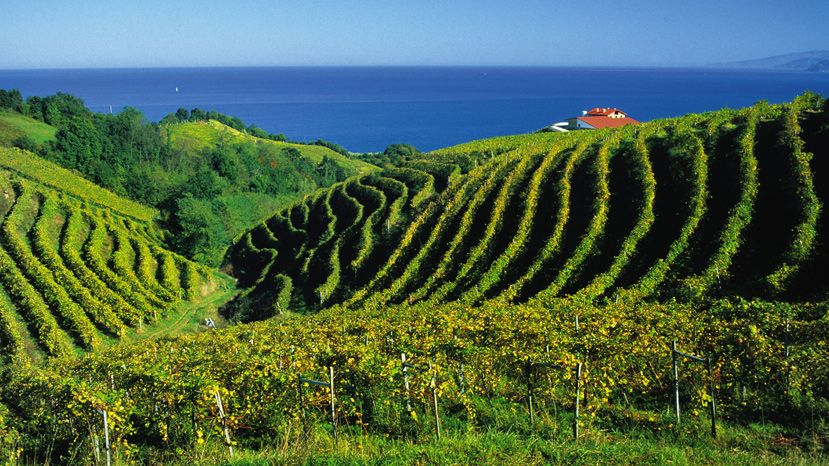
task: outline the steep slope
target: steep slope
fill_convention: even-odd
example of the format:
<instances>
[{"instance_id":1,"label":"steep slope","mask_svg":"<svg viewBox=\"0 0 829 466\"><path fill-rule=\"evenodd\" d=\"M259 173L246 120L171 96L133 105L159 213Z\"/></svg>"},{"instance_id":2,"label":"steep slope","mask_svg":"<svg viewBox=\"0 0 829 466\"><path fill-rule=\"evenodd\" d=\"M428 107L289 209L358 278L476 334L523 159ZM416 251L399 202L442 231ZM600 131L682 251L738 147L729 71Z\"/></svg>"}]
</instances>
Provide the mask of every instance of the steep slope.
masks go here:
<instances>
[{"instance_id":1,"label":"steep slope","mask_svg":"<svg viewBox=\"0 0 829 466\"><path fill-rule=\"evenodd\" d=\"M165 249L154 221L155 211L122 198L30 153L15 149L0 149L0 345L3 349L3 362L61 356L94 349L117 341L139 329L179 312L187 306L186 301L198 300L228 282L208 269L187 260Z\"/></svg>"},{"instance_id":2,"label":"steep slope","mask_svg":"<svg viewBox=\"0 0 829 466\"><path fill-rule=\"evenodd\" d=\"M264 317L280 309L317 309L340 303L353 307L422 301L479 303L489 299L552 306L559 298L634 300L672 296L690 298L737 295L773 299L802 299L824 294L826 286L800 278L799 268L822 262L825 251L817 240L824 237L822 176L811 169L825 164L820 143L825 128L812 121L827 117L827 105L805 96L783 106L760 105L740 111L727 110L607 130L494 138L438 151L410 164L404 177L399 169L351 180L285 211L246 235L234 247L232 267L240 277L248 277L244 318ZM406 204L399 228L375 229L381 210L389 205L382 192L360 193L371 179L397 179L404 182L413 201ZM301 211L304 229L270 228L294 216ZM371 245L368 251L353 250L354 243ZM373 261L353 261L371 254ZM284 300L277 306L272 305L276 295Z\"/></svg>"}]
</instances>

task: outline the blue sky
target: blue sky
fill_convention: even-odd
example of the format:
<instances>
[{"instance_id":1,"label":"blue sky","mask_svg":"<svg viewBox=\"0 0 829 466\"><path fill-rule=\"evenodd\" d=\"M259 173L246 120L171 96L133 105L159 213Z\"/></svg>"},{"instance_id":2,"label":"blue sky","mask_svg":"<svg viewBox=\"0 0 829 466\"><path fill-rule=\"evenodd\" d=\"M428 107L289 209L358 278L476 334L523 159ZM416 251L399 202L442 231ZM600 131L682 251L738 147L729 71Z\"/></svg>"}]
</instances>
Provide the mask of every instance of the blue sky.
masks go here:
<instances>
[{"instance_id":1,"label":"blue sky","mask_svg":"<svg viewBox=\"0 0 829 466\"><path fill-rule=\"evenodd\" d=\"M372 0L202 1L153 0L116 2L80 0L21 0L3 3L0 21L0 69L27 68L317 65L501 65L690 66L816 49L829 49L829 36L825 33L829 9L828 1L678 1L600 0L572 1Z\"/></svg>"}]
</instances>

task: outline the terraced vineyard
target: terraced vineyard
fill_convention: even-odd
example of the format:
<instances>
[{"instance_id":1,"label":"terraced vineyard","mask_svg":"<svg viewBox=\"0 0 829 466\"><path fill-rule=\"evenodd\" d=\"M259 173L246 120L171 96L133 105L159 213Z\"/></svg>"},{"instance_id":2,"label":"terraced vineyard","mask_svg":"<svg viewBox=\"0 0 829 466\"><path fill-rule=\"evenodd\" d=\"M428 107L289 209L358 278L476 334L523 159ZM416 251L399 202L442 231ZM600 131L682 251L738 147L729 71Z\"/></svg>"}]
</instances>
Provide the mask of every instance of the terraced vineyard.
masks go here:
<instances>
[{"instance_id":1,"label":"terraced vineyard","mask_svg":"<svg viewBox=\"0 0 829 466\"><path fill-rule=\"evenodd\" d=\"M164 249L159 241L160 234L152 223L154 211L121 198L29 153L13 149L0 149L0 315L0 346L3 362L32 360L63 356L96 349L128 334L131 328L143 327L176 311L179 303L205 295L217 287L220 280L215 273Z\"/></svg>"},{"instance_id":2,"label":"terraced vineyard","mask_svg":"<svg viewBox=\"0 0 829 466\"><path fill-rule=\"evenodd\" d=\"M563 298L580 302L736 296L784 300L820 299L828 289L811 271L825 262L825 223L820 215L825 199L826 108L802 98L782 106L761 105L737 111L728 110L608 130L495 138L442 150L396 169L349 180L276 215L240 238L231 251L230 263L246 290L233 309L241 319L258 319L286 309L318 309L337 304L352 307L459 301L472 304L488 301L550 305Z\"/></svg>"},{"instance_id":3,"label":"terraced vineyard","mask_svg":"<svg viewBox=\"0 0 829 466\"><path fill-rule=\"evenodd\" d=\"M222 277L166 251L146 213L102 191L84 201L82 186L20 163L0 173L0 338L7 363L0 374L0 462L104 464L105 453L119 462L211 464L230 461L303 463L328 462L475 463L480 449L496 452L481 463L676 463L825 462L829 377L826 222L829 103L806 95L790 104L714 112L608 130L506 137L469 143L341 182L271 216L235 241L225 264L243 290L225 309L239 321L264 320L216 331L116 345L75 358L52 357L93 350L153 321L187 321L188 314L177 314L181 299L214 306L236 288L199 300ZM15 363L27 359L48 359L42 364ZM151 333L172 334L161 323ZM681 403L682 415L667 412Z\"/></svg>"}]
</instances>

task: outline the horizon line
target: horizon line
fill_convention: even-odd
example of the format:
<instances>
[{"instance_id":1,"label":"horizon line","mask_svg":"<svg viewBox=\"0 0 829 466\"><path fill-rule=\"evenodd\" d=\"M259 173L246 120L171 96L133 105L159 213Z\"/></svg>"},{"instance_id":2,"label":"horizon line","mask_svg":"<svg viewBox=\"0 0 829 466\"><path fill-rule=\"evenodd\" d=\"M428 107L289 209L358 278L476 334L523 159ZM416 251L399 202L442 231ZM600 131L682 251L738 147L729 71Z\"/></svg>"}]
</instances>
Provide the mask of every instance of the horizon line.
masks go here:
<instances>
[{"instance_id":1,"label":"horizon line","mask_svg":"<svg viewBox=\"0 0 829 466\"><path fill-rule=\"evenodd\" d=\"M730 63L726 63L675 65L571 65L509 64L381 64L340 65L330 64L306 65L185 65L163 66L127 66L121 67L113 66L91 67L46 67L24 68L6 68L0 67L0 72L49 71L64 71L149 70L200 69L229 69L310 68L440 68L482 68L547 69L551 68L612 69L616 70L623 69L706 69L711 70L772 71L799 72L795 70L775 68L746 68L735 66L724 66Z\"/></svg>"}]
</instances>

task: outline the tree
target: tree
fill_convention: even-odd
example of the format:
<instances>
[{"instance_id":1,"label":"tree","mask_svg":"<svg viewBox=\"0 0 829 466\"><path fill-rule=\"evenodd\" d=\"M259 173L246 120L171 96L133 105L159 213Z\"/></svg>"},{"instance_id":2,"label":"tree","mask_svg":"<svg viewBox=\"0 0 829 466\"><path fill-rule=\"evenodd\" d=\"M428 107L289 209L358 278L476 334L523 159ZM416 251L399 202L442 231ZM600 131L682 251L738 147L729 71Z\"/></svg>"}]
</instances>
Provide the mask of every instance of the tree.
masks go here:
<instances>
[{"instance_id":1,"label":"tree","mask_svg":"<svg viewBox=\"0 0 829 466\"><path fill-rule=\"evenodd\" d=\"M188 194L176 201L175 211L172 216L171 228L173 232L172 243L178 251L203 263L218 266L223 256L223 249L229 241L222 219L226 215L220 215L220 208L214 201L197 199Z\"/></svg>"},{"instance_id":2,"label":"tree","mask_svg":"<svg viewBox=\"0 0 829 466\"><path fill-rule=\"evenodd\" d=\"M56 148L55 159L66 167L76 169L88 174L87 169L91 163L100 159L102 152L102 145L100 135L96 127L87 118L72 118L56 133Z\"/></svg>"},{"instance_id":3,"label":"tree","mask_svg":"<svg viewBox=\"0 0 829 466\"><path fill-rule=\"evenodd\" d=\"M27 135L21 135L15 139L12 143L13 146L18 148L32 152L37 152L38 147L33 139Z\"/></svg>"},{"instance_id":4,"label":"tree","mask_svg":"<svg viewBox=\"0 0 829 466\"><path fill-rule=\"evenodd\" d=\"M188 121L190 117L190 114L187 109L183 108L179 108L176 112L175 115L179 122L181 122Z\"/></svg>"},{"instance_id":5,"label":"tree","mask_svg":"<svg viewBox=\"0 0 829 466\"><path fill-rule=\"evenodd\" d=\"M332 159L326 156L324 156L317 168L317 181L320 186L327 186L339 181L345 180L348 176L344 169Z\"/></svg>"},{"instance_id":6,"label":"tree","mask_svg":"<svg viewBox=\"0 0 829 466\"><path fill-rule=\"evenodd\" d=\"M412 159L421 152L413 146L406 144L391 144L383 151L384 158L390 163L396 165L403 161Z\"/></svg>"},{"instance_id":7,"label":"tree","mask_svg":"<svg viewBox=\"0 0 829 466\"><path fill-rule=\"evenodd\" d=\"M9 109L19 113L26 113L25 105L20 91L16 89L8 90L0 89L0 108Z\"/></svg>"},{"instance_id":8,"label":"tree","mask_svg":"<svg viewBox=\"0 0 829 466\"><path fill-rule=\"evenodd\" d=\"M195 108L190 111L190 120L193 121L197 121L206 120L208 119L207 114L205 111L199 108Z\"/></svg>"}]
</instances>

